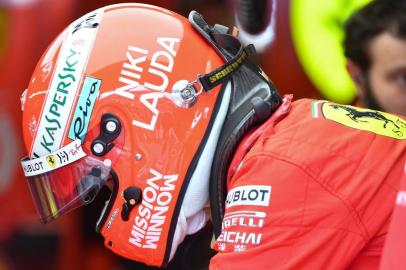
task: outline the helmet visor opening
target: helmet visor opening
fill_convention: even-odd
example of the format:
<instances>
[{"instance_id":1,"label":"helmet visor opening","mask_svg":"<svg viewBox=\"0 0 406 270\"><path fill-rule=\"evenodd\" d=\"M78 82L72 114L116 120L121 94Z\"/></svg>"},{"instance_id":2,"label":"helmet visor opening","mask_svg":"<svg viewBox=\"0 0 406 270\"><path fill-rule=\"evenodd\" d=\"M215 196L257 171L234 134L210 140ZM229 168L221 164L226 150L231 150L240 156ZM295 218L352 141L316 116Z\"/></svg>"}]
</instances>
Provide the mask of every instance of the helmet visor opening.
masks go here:
<instances>
[{"instance_id":1,"label":"helmet visor opening","mask_svg":"<svg viewBox=\"0 0 406 270\"><path fill-rule=\"evenodd\" d=\"M103 161L87 155L82 151L80 140L71 143L57 151L47 156L28 160L25 158L22 163L27 182L33 198L34 202L42 223L47 223L78 207L92 202L109 176L110 171L111 161L107 159ZM73 156L74 151L77 151Z\"/></svg>"}]
</instances>

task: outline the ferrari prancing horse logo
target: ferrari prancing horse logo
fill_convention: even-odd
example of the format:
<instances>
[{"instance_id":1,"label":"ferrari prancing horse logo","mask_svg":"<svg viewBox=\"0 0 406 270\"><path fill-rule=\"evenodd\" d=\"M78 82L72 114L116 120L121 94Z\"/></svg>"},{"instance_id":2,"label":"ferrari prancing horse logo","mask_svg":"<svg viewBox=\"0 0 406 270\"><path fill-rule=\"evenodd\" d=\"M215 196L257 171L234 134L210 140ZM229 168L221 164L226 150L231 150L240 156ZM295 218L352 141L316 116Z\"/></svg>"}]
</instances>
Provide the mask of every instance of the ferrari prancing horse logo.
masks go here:
<instances>
[{"instance_id":1,"label":"ferrari prancing horse logo","mask_svg":"<svg viewBox=\"0 0 406 270\"><path fill-rule=\"evenodd\" d=\"M56 161L54 155L50 155L46 157L46 159L49 165L53 168L57 167L56 166Z\"/></svg>"},{"instance_id":2,"label":"ferrari prancing horse logo","mask_svg":"<svg viewBox=\"0 0 406 270\"><path fill-rule=\"evenodd\" d=\"M406 121L398 116L383 112L377 111L345 105L336 104L324 101L313 102L313 116L318 117L322 115L325 118L339 123L346 126L353 128L372 132L381 135L397 139L406 139Z\"/></svg>"}]
</instances>

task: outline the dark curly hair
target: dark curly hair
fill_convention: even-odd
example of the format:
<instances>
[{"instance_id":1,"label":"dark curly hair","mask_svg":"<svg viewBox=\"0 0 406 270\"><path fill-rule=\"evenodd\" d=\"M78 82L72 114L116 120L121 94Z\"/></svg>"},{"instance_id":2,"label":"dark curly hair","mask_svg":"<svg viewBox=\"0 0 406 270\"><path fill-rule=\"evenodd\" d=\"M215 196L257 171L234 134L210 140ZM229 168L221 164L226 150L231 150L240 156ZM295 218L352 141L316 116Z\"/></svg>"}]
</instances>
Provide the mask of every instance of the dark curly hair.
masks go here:
<instances>
[{"instance_id":1,"label":"dark curly hair","mask_svg":"<svg viewBox=\"0 0 406 270\"><path fill-rule=\"evenodd\" d=\"M354 13L347 21L344 26L345 30L344 49L345 56L350 59L361 68L363 72L368 73L370 66L369 47L370 41L383 32L387 32L399 38L406 39L406 0L374 0L363 8Z\"/></svg>"}]
</instances>

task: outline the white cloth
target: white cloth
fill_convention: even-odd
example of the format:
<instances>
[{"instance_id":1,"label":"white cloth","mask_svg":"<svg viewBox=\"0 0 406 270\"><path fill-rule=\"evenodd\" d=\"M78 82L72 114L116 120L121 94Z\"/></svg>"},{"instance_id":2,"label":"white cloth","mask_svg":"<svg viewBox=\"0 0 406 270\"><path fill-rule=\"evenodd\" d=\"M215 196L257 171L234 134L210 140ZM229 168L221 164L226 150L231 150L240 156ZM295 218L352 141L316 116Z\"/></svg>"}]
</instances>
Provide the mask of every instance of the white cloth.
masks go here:
<instances>
[{"instance_id":1,"label":"white cloth","mask_svg":"<svg viewBox=\"0 0 406 270\"><path fill-rule=\"evenodd\" d=\"M228 82L225 91L224 96L212 128L209 137L201 154L195 170L191 178L188 188L184 197L172 243L170 255L170 261L173 257L177 248L182 242L186 235L195 233L204 227L208 219L208 217L204 210L205 205L208 201L209 195L209 183L211 168L215 152L222 127L226 117L231 97L231 83Z\"/></svg>"}]
</instances>

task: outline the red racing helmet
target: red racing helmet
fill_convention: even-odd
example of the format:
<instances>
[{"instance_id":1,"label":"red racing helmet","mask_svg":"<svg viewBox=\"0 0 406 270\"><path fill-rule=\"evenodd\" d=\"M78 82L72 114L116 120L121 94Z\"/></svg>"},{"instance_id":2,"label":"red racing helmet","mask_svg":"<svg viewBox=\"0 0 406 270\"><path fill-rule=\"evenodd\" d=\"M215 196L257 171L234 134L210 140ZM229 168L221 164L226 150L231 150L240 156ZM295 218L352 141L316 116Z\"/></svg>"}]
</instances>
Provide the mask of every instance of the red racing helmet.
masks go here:
<instances>
[{"instance_id":1,"label":"red racing helmet","mask_svg":"<svg viewBox=\"0 0 406 270\"><path fill-rule=\"evenodd\" d=\"M217 155L227 162L242 135L251 127L267 117L280 104L281 98L259 68L246 60L253 47L242 47L236 38L228 34L228 28L218 25L208 26L198 12L192 12L188 19L166 9L142 4L118 4L95 10L73 22L56 38L39 61L26 92L22 95L24 141L28 156L22 160L22 166L36 206L42 222L48 222L77 207L91 202L105 182L113 182L112 194L96 226L103 236L107 247L123 257L157 266L165 265L172 257L178 245L186 235L198 230L208 221L203 209L209 198L209 179L224 179L225 168L212 173L212 164ZM217 207L221 213L222 202ZM226 190L220 188L219 194Z\"/></svg>"}]
</instances>

